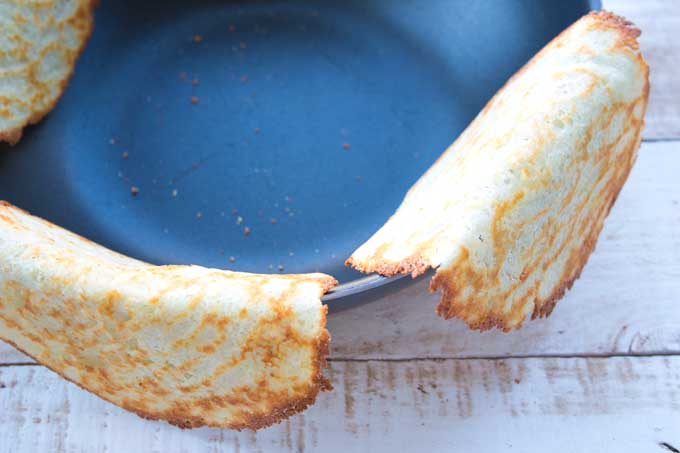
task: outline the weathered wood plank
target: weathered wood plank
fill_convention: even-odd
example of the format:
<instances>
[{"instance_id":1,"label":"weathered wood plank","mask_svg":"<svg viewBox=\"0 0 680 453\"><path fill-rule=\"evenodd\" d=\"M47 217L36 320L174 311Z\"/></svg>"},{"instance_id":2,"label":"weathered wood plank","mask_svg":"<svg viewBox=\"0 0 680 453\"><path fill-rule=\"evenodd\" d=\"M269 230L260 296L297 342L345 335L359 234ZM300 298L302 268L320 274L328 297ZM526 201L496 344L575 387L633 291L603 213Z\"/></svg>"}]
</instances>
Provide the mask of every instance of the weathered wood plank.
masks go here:
<instances>
[{"instance_id":1,"label":"weathered wood plank","mask_svg":"<svg viewBox=\"0 0 680 453\"><path fill-rule=\"evenodd\" d=\"M526 323L522 330L508 334L493 332L479 333L470 331L457 320L443 321L433 313L438 295L428 295L426 279L384 299L329 316L329 327L332 337L332 356L338 358L393 358L527 355L628 354L669 353L680 352L680 204L680 142L643 143L639 159L606 224L596 250L574 288L558 305L550 318ZM31 361L3 343L0 347L0 364Z\"/></svg>"},{"instance_id":2,"label":"weathered wood plank","mask_svg":"<svg viewBox=\"0 0 680 453\"><path fill-rule=\"evenodd\" d=\"M642 31L640 39L643 53L650 66L651 89L644 136L648 139L659 139L680 138L680 78L676 75L680 65L680 45L677 40L680 27L680 3L676 0L603 0L603 7L632 20Z\"/></svg>"},{"instance_id":3,"label":"weathered wood plank","mask_svg":"<svg viewBox=\"0 0 680 453\"><path fill-rule=\"evenodd\" d=\"M450 451L520 451L525 452L570 451L662 452L661 441L680 448L680 357L626 358L602 359L529 359L390 362L332 362L330 373L336 389L323 395L318 403L308 411L274 427L256 433L209 429L183 431L164 423L145 421L83 391L42 367L0 367L0 452L19 451L269 451L276 448L285 451Z\"/></svg>"}]
</instances>

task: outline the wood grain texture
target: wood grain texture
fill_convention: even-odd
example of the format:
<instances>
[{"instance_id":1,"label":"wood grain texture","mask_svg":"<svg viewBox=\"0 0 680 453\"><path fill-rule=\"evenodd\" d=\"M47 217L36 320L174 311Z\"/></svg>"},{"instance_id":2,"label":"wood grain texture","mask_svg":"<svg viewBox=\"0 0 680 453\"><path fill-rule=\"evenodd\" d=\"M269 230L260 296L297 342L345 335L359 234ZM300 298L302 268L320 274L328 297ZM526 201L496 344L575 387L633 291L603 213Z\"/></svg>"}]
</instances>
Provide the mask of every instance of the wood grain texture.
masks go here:
<instances>
[{"instance_id":1,"label":"wood grain texture","mask_svg":"<svg viewBox=\"0 0 680 453\"><path fill-rule=\"evenodd\" d=\"M643 53L650 67L651 88L645 128L643 135L645 139L680 139L680 79L677 75L680 64L680 47L678 40L680 25L680 3L676 0L603 0L603 7L627 18L635 23L643 31L640 40Z\"/></svg>"},{"instance_id":2,"label":"wood grain texture","mask_svg":"<svg viewBox=\"0 0 680 453\"><path fill-rule=\"evenodd\" d=\"M680 233L680 142L643 143L638 161L606 223L597 247L581 277L548 319L529 322L519 331L508 334L497 332L474 333L458 320L443 321L433 313L439 296L428 294L426 279L384 299L333 314L329 318L329 327L332 337L332 358L390 358L507 356L680 353ZM25 363L31 360L0 342L0 363Z\"/></svg>"},{"instance_id":3,"label":"wood grain texture","mask_svg":"<svg viewBox=\"0 0 680 453\"><path fill-rule=\"evenodd\" d=\"M256 433L211 429L183 431L161 422L145 421L77 388L44 368L36 366L0 367L0 452L19 451L87 452L120 451L290 451L395 451L412 450L417 446L417 451L523 451L664 452L658 444L680 445L680 357L639 358L463 360L396 362L334 362L330 373L337 389L322 396L318 404L305 413L273 427Z\"/></svg>"}]
</instances>

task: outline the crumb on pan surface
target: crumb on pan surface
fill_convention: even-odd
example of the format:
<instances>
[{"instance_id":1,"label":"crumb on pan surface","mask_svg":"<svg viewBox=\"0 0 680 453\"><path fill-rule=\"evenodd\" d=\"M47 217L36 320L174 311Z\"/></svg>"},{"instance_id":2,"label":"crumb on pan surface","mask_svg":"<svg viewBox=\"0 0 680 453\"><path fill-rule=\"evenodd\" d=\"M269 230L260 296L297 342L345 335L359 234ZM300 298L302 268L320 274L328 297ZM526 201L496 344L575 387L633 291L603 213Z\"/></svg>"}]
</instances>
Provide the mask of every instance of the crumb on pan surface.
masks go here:
<instances>
[{"instance_id":1,"label":"crumb on pan surface","mask_svg":"<svg viewBox=\"0 0 680 453\"><path fill-rule=\"evenodd\" d=\"M51 0L31 1L11 0L3 3L0 15L4 37L0 43L0 140L15 144L20 140L24 126L38 122L51 111L64 91L71 76L76 60L82 51L93 27L93 10L97 0Z\"/></svg>"},{"instance_id":2,"label":"crumb on pan surface","mask_svg":"<svg viewBox=\"0 0 680 453\"><path fill-rule=\"evenodd\" d=\"M150 419L162 419L181 427L207 426L257 429L277 422L313 404L318 392L332 388L322 372L328 352L330 337L325 327L327 309L319 297L337 283L333 278L322 274L290 275L258 275L208 269L197 266L153 266L115 253L4 202L0 202L0 338L77 385L119 406Z\"/></svg>"},{"instance_id":3,"label":"crumb on pan surface","mask_svg":"<svg viewBox=\"0 0 680 453\"><path fill-rule=\"evenodd\" d=\"M595 245L603 224L637 157L649 91L648 70L636 39L641 32L628 21L609 12L601 11L586 15L553 40L507 82L470 125L407 194L398 210L346 263L363 272L390 275L409 273L416 277L432 267L437 271L431 282L431 291L441 290L442 296L436 312L444 318L458 317L475 329L499 328L505 331L520 327L526 318L546 317L578 277Z\"/></svg>"}]
</instances>

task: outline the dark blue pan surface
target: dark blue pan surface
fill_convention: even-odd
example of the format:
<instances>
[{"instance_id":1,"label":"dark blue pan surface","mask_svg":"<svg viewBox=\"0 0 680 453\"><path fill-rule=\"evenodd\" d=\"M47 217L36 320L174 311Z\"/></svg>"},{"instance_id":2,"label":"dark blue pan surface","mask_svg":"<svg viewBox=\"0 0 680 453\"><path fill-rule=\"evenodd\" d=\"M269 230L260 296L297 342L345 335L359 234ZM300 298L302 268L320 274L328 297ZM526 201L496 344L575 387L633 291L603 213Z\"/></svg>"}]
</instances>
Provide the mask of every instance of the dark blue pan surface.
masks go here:
<instances>
[{"instance_id":1,"label":"dark blue pan surface","mask_svg":"<svg viewBox=\"0 0 680 453\"><path fill-rule=\"evenodd\" d=\"M28 129L17 147L0 146L0 197L115 250L155 264L186 263L251 272L327 272L345 283L361 276L343 265L344 260L388 218L409 188L470 121L499 87L543 45L592 7L591 1L506 1L408 0L306 1L115 1L102 1L96 15L95 32L58 107L40 125ZM140 190L132 197L132 185Z\"/></svg>"}]
</instances>

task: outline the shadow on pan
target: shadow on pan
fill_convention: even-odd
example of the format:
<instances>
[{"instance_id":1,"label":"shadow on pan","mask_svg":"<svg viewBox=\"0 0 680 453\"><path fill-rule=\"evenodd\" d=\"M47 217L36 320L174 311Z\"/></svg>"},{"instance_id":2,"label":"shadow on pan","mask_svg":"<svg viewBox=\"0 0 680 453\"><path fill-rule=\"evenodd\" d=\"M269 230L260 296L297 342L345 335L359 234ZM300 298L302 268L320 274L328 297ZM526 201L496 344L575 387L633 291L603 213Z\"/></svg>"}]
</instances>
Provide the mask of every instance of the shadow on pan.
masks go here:
<instances>
[{"instance_id":1,"label":"shadow on pan","mask_svg":"<svg viewBox=\"0 0 680 453\"><path fill-rule=\"evenodd\" d=\"M560 31L589 10L592 2L492 1L469 2L441 0L424 3L404 0L333 1L189 2L185 1L103 2L96 13L95 32L58 107L40 125L30 128L18 146L0 151L0 197L119 252L156 264L185 263L250 272L273 273L328 272L353 289L361 275L343 266L344 260L384 222L399 204L406 191L456 137L506 79ZM370 300L381 294L378 288L363 296L363 290L349 300L339 296L330 305ZM373 280L371 287L381 286L386 280Z\"/></svg>"}]
</instances>

